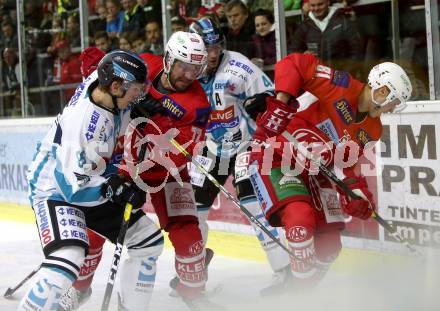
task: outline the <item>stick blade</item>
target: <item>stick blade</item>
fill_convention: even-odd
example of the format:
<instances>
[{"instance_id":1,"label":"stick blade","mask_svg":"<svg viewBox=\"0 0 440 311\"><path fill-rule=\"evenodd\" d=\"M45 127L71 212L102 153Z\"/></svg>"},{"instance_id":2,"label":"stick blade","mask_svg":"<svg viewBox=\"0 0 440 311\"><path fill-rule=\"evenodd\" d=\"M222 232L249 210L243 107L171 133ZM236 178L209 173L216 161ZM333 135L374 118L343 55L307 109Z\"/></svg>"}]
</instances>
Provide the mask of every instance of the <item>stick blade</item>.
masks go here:
<instances>
[{"instance_id":1,"label":"stick blade","mask_svg":"<svg viewBox=\"0 0 440 311\"><path fill-rule=\"evenodd\" d=\"M11 299L13 294L14 294L15 291L11 288L8 288L5 292L3 296L5 297L3 298L10 299Z\"/></svg>"}]
</instances>

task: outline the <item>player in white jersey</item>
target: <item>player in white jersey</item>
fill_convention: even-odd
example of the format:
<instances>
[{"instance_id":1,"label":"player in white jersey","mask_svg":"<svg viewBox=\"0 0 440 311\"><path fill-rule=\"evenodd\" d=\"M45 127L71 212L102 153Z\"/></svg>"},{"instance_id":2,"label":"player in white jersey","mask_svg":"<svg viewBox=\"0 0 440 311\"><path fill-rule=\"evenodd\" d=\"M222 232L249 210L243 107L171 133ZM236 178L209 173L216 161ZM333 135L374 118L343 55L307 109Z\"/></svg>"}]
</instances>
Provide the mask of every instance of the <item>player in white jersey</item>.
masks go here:
<instances>
[{"instance_id":1,"label":"player in white jersey","mask_svg":"<svg viewBox=\"0 0 440 311\"><path fill-rule=\"evenodd\" d=\"M245 109L245 102L247 98L264 97L263 93L271 93L274 87L272 82L267 75L242 54L224 49L225 39L218 24L211 18L206 17L192 23L189 30L202 36L208 51L208 65L204 76L199 80L210 102L212 108L210 118L206 132L206 146L196 160L204 166L221 184L225 183L229 175L234 176L234 184L241 203L273 233L275 237L284 239L282 232L270 226L264 218L250 183L247 168L249 156L248 146L255 129L255 115L250 115L246 110L253 111L252 107L255 103L251 100L246 102L251 104ZM275 284L261 291L262 295L270 294L276 288L287 284L286 279L290 276L289 259L287 253L283 250L256 226L253 226L272 268L275 272ZM205 243L207 242L208 228L207 221L209 210L220 190L193 166L191 170L192 181L199 214L199 221Z\"/></svg>"},{"instance_id":2,"label":"player in white jersey","mask_svg":"<svg viewBox=\"0 0 440 311\"><path fill-rule=\"evenodd\" d=\"M142 59L130 52L118 50L106 55L98 65L97 71L93 73L76 89L75 93L39 146L28 173L31 205L35 213L39 235L45 258L28 291L20 303L18 310L60 310L59 303L60 296L69 289L78 276L80 267L88 251L88 241L87 228L115 242L121 226L124 205L130 202L133 206L133 212L125 239L129 258L125 260L120 270L121 286L120 301L122 310L147 310L155 278L156 260L163 248L163 237L159 229L140 209L145 201L145 194L116 174L123 154L124 131L130 120L131 103L146 92L147 70Z\"/></svg>"}]
</instances>

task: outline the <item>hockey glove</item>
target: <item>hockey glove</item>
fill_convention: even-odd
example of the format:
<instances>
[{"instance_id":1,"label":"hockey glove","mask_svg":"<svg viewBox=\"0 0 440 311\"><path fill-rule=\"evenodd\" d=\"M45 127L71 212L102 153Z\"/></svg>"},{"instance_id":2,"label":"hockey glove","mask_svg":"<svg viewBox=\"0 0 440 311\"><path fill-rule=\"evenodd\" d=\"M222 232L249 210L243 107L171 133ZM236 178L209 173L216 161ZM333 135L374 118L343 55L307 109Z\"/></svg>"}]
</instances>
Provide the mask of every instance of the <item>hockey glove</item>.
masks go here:
<instances>
[{"instance_id":1,"label":"hockey glove","mask_svg":"<svg viewBox=\"0 0 440 311\"><path fill-rule=\"evenodd\" d=\"M256 123L257 127L254 137L261 140L265 140L265 138L270 137L276 136L280 134L284 131L288 124L293 118L298 108L298 104L296 100L291 100L288 105L273 97L267 97L266 100L267 106L266 111L258 116Z\"/></svg>"},{"instance_id":2,"label":"hockey glove","mask_svg":"<svg viewBox=\"0 0 440 311\"><path fill-rule=\"evenodd\" d=\"M358 200L349 198L347 194L340 189L338 189L341 195L342 208L345 213L352 216L365 220L371 217L372 213L376 210L372 193L368 190L368 186L364 177L360 176L361 177L349 177L344 179L344 183L357 195L362 198Z\"/></svg>"},{"instance_id":3,"label":"hockey glove","mask_svg":"<svg viewBox=\"0 0 440 311\"><path fill-rule=\"evenodd\" d=\"M128 203L132 204L133 209L131 210L135 211L141 208L144 204L146 200L146 194L141 190L137 187L129 182L123 177L118 175L111 175L108 179L102 186L101 191L103 196L107 198L112 202L124 207Z\"/></svg>"},{"instance_id":4,"label":"hockey glove","mask_svg":"<svg viewBox=\"0 0 440 311\"><path fill-rule=\"evenodd\" d=\"M154 99L150 94L146 94L146 95L141 97L135 101L131 113L131 119L135 119L139 117L148 117L146 118L152 117L158 114L163 116L167 116L168 114L167 110L163 105L162 101Z\"/></svg>"},{"instance_id":5,"label":"hockey glove","mask_svg":"<svg viewBox=\"0 0 440 311\"><path fill-rule=\"evenodd\" d=\"M243 104L245 110L248 114L253 120L256 120L259 113L262 113L266 111L267 104L266 103L266 98L269 97L273 97L275 93L271 92L266 92L262 93L256 94L246 99Z\"/></svg>"}]
</instances>

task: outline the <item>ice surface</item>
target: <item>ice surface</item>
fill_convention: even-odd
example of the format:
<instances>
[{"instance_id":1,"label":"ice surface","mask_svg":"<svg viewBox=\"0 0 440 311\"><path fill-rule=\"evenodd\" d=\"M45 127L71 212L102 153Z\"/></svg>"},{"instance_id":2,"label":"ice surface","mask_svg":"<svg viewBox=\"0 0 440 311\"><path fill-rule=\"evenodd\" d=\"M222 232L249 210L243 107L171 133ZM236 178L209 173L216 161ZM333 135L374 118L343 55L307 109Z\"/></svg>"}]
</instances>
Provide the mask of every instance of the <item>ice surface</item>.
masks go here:
<instances>
[{"instance_id":1,"label":"ice surface","mask_svg":"<svg viewBox=\"0 0 440 311\"><path fill-rule=\"evenodd\" d=\"M386 260L375 260L374 264L350 262L346 269L332 269L321 284L314 291L307 293L294 292L273 298L262 298L258 296L259 290L271 280L271 271L268 265L254 262L219 256L215 256L210 266L208 288L212 288L220 285L224 287L212 300L223 305L230 311L261 311L265 310L276 311L288 310L305 311L322 310L326 311L337 310L375 311L380 310L440 310L440 291L439 256L432 251L427 254L427 261L398 259L394 261ZM42 256L35 226L4 221L0 221L0 292L2 296L6 289L15 285L40 263ZM173 251L167 248L159 259L156 285L150 306L150 311L174 311L187 310L185 306L179 299L168 296L168 282L174 275ZM106 243L103 259L94 279L92 299L79 310L99 310L114 249L113 245ZM25 291L25 286L14 295L15 300L0 299L0 311L14 310ZM110 310L117 310L116 297L118 283L114 290Z\"/></svg>"}]
</instances>

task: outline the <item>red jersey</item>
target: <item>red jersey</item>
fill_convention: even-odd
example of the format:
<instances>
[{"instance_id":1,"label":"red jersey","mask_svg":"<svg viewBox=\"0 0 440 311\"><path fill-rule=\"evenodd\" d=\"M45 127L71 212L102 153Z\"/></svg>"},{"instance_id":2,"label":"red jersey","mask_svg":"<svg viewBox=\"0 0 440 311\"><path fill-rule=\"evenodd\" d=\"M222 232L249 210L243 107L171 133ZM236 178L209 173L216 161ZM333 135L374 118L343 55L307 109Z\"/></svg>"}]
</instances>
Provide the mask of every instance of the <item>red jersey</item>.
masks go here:
<instances>
[{"instance_id":1,"label":"red jersey","mask_svg":"<svg viewBox=\"0 0 440 311\"><path fill-rule=\"evenodd\" d=\"M319 99L306 109L297 113L296 116L313 124L337 145L342 142L350 140L354 141L362 148L367 142L380 140L382 132L382 126L380 118L371 118L368 114L361 122L356 122L356 117L358 105L358 99L365 84L356 80L347 72L335 70L319 63L319 59L310 54L299 54L293 53L278 62L275 67L275 88L277 92L284 92L297 97L301 89L311 93ZM295 128L295 118L290 123L288 128Z\"/></svg>"},{"instance_id":2,"label":"red jersey","mask_svg":"<svg viewBox=\"0 0 440 311\"><path fill-rule=\"evenodd\" d=\"M204 139L205 131L209 117L211 108L205 93L199 82L195 81L184 91L165 94L159 92L154 84L160 77L163 71L163 61L162 57L147 53L139 55L147 65L148 71L148 79L153 82L149 92L152 97L162 102L170 117L173 121L173 127L178 129L179 133L174 139L182 145L191 143L185 148L191 155L196 144ZM159 178L167 176L167 169L156 164L152 169L150 169L143 174L141 174L141 178ZM183 155L173 156L169 155L178 168L187 161Z\"/></svg>"}]
</instances>

